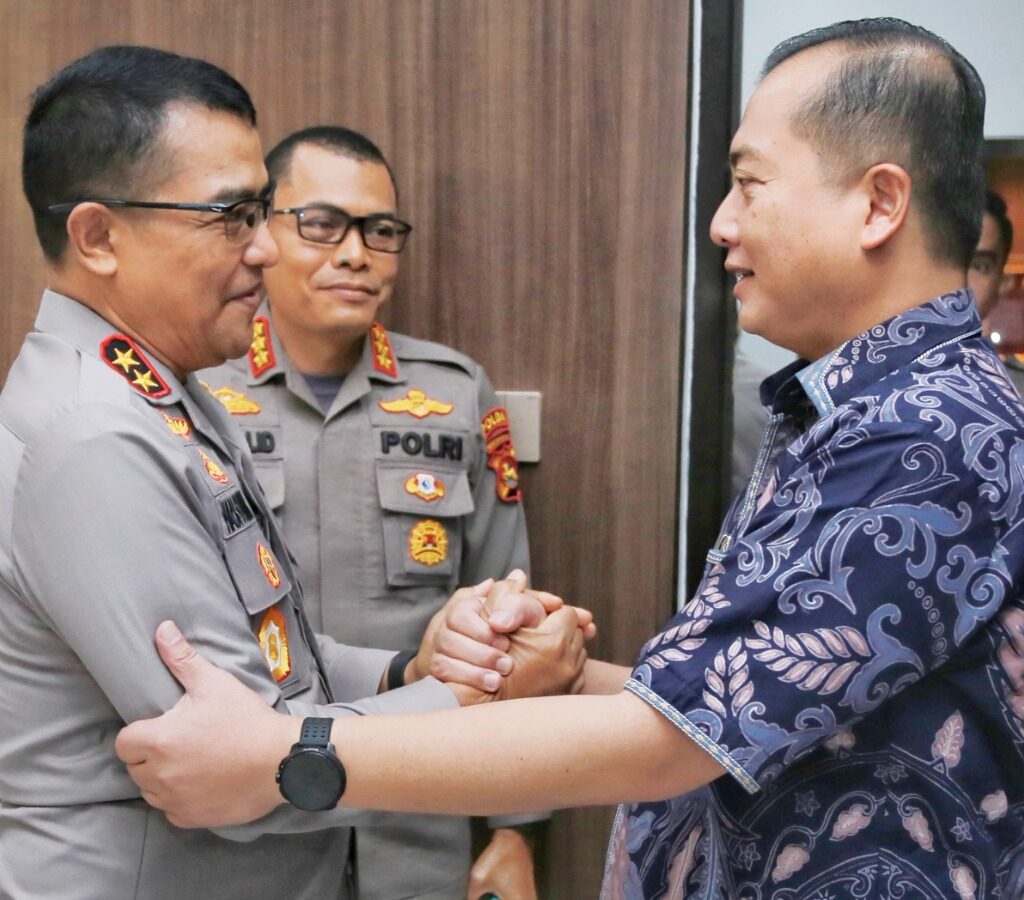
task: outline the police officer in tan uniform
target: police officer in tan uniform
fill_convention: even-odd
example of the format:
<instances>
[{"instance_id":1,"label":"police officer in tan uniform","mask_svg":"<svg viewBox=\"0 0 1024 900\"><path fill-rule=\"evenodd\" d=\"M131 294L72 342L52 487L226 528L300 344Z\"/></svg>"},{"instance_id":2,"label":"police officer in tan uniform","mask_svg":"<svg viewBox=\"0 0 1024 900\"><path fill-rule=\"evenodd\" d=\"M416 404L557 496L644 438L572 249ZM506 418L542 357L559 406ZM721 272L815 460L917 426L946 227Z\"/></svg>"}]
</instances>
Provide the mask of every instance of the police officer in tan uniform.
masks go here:
<instances>
[{"instance_id":1,"label":"police officer in tan uniform","mask_svg":"<svg viewBox=\"0 0 1024 900\"><path fill-rule=\"evenodd\" d=\"M304 613L297 575L240 433L221 404L190 373L247 350L265 266L273 266L278 253L266 225L273 203L249 97L234 78L206 63L146 48L116 47L97 51L65 68L37 93L26 126L23 178L47 262L48 284L36 323L10 372L0 400L0 809L0 897L30 898L349 897L349 828L372 815L351 810L310 814L288 806L250 826L214 832L179 830L144 802L113 749L121 725L171 707L182 694L155 652L151 635L162 619L175 619L196 644L280 710L318 718L444 708L472 695L430 679L375 697L395 653L344 646L315 635Z\"/></svg>"},{"instance_id":2,"label":"police officer in tan uniform","mask_svg":"<svg viewBox=\"0 0 1024 900\"><path fill-rule=\"evenodd\" d=\"M315 629L347 643L400 650L393 673L412 655L429 621L455 588L528 566L528 548L515 455L507 419L482 368L467 356L441 345L385 331L375 317L392 293L400 254L411 228L398 218L395 180L380 150L363 135L341 127L320 126L290 135L268 154L266 167L278 185L272 232L281 252L278 265L266 275L268 302L255 318L253 343L246 357L199 375L244 430L259 479L299 562L308 614ZM358 830L356 856L361 900L392 900L409 897L460 900L491 892L509 900L534 896L528 823L541 815L490 820L494 834L470 876L470 830L465 818L395 814L385 826Z\"/></svg>"}]
</instances>

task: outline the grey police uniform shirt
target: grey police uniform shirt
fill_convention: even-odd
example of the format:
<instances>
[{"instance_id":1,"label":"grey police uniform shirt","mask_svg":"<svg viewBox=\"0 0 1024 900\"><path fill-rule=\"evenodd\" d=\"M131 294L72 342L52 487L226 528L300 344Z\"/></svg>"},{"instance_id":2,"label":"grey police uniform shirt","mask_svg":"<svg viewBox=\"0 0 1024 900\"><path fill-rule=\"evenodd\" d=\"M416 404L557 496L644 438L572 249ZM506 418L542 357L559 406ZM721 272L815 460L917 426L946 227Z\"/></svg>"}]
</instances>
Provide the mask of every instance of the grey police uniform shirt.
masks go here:
<instances>
[{"instance_id":1,"label":"grey police uniform shirt","mask_svg":"<svg viewBox=\"0 0 1024 900\"><path fill-rule=\"evenodd\" d=\"M221 405L191 376L184 383L83 305L47 290L33 332L27 337L0 396L0 759L0 897L72 900L103 898L263 897L348 898L349 825L381 815L347 808L307 815L284 805L255 824L221 831L179 830L146 805L115 754L114 741L123 723L159 714L177 701L182 691L157 656L152 638L159 621L173 618L204 656L237 676L282 712L335 716L455 707L454 695L434 679L373 697L392 652L345 647L313 633L303 615L301 592L287 548L258 485L244 440Z\"/></svg>"},{"instance_id":2,"label":"grey police uniform shirt","mask_svg":"<svg viewBox=\"0 0 1024 900\"><path fill-rule=\"evenodd\" d=\"M484 370L467 356L442 345L386 331L377 324L366 337L362 354L326 413L274 334L272 317L264 306L254 323L254 344L247 357L198 373L245 431L258 476L298 561L308 614L315 629L347 643L398 649L415 649L432 616L456 588L506 574L515 566L529 571L527 535L518 484L499 463L503 447L502 412ZM470 829L466 818L396 814L384 826L357 829L356 851L360 900L394 900L401 897L464 898L470 862ZM491 827L518 824L547 815L491 818Z\"/></svg>"}]
</instances>

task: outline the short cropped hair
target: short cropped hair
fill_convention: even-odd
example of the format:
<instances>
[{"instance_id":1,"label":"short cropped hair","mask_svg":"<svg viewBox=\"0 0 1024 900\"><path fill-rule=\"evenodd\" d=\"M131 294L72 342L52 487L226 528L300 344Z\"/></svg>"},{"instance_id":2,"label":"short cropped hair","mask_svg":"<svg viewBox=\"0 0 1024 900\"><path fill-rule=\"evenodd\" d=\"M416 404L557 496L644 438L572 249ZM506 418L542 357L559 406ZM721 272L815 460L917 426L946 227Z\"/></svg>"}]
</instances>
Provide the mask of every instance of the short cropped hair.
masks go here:
<instances>
[{"instance_id":1,"label":"short cropped hair","mask_svg":"<svg viewBox=\"0 0 1024 900\"><path fill-rule=\"evenodd\" d=\"M255 128L256 112L248 93L235 78L209 62L143 46L110 46L99 49L69 64L36 91L25 123L22 172L23 188L33 213L38 239L47 258L58 262L67 246L66 215L47 213L47 206L96 196L124 199L140 199L129 195L145 191L160 161L160 136L168 105L182 101L232 113Z\"/></svg>"},{"instance_id":2,"label":"short cropped hair","mask_svg":"<svg viewBox=\"0 0 1024 900\"><path fill-rule=\"evenodd\" d=\"M1005 264L1011 250L1013 242L1013 225L1007 213L1007 205L1002 196L989 189L986 193L985 212L993 218L998 228L1000 239L1001 260Z\"/></svg>"},{"instance_id":3,"label":"short cropped hair","mask_svg":"<svg viewBox=\"0 0 1024 900\"><path fill-rule=\"evenodd\" d=\"M921 215L932 258L966 268L979 238L984 200L983 131L986 92L975 68L946 41L925 29L892 17L840 22L786 40L773 49L764 66L763 76L802 50L828 43L838 43L846 54L826 80L797 110L791 123L796 133L808 140L822 156L827 178L830 174L837 183L849 183L877 162L893 162L903 167L911 177L914 203Z\"/></svg>"},{"instance_id":4,"label":"short cropped hair","mask_svg":"<svg viewBox=\"0 0 1024 900\"><path fill-rule=\"evenodd\" d=\"M313 145L356 161L376 163L385 167L389 174L397 199L398 187L394 172L379 147L365 135L348 128L332 125L319 125L305 128L287 136L271 149L264 160L269 176L278 184L288 177L294 150L301 145Z\"/></svg>"}]
</instances>

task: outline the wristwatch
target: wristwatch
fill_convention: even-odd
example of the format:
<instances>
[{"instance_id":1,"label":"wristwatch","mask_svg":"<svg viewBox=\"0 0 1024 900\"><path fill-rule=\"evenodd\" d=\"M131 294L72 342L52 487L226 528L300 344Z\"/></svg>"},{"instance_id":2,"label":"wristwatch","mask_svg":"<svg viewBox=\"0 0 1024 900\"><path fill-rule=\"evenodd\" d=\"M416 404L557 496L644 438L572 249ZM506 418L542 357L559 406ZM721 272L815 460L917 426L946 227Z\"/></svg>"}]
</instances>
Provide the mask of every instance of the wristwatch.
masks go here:
<instances>
[{"instance_id":1,"label":"wristwatch","mask_svg":"<svg viewBox=\"0 0 1024 900\"><path fill-rule=\"evenodd\" d=\"M329 742L334 719L309 717L304 719L299 739L279 765L276 777L282 796L295 807L308 811L320 811L334 808L344 792L347 780L345 769L336 754L334 745Z\"/></svg>"}]
</instances>

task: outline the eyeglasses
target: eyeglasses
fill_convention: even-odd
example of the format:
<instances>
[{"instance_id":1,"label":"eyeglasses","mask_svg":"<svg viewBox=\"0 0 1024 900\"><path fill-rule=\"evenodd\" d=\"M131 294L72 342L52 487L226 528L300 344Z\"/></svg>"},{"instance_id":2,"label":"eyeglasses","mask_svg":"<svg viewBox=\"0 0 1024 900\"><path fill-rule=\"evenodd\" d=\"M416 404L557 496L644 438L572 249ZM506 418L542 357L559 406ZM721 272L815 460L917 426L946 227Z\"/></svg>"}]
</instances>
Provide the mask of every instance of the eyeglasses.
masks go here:
<instances>
[{"instance_id":1,"label":"eyeglasses","mask_svg":"<svg viewBox=\"0 0 1024 900\"><path fill-rule=\"evenodd\" d=\"M412 225L385 214L376 214L360 217L352 216L342 209L327 205L313 205L304 207L273 210L275 215L295 214L298 234L308 241L324 244L340 244L353 226L358 228L364 245L369 249L389 253L400 253L412 229Z\"/></svg>"},{"instance_id":2,"label":"eyeglasses","mask_svg":"<svg viewBox=\"0 0 1024 900\"><path fill-rule=\"evenodd\" d=\"M69 212L79 204L88 202L97 203L110 208L128 208L182 210L217 213L223 222L225 237L234 244L245 244L252 240L260 223L268 223L273 207L275 185L272 181L259 197L242 199L233 203L166 202L87 198L48 206L46 212L56 214Z\"/></svg>"}]
</instances>

